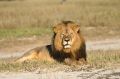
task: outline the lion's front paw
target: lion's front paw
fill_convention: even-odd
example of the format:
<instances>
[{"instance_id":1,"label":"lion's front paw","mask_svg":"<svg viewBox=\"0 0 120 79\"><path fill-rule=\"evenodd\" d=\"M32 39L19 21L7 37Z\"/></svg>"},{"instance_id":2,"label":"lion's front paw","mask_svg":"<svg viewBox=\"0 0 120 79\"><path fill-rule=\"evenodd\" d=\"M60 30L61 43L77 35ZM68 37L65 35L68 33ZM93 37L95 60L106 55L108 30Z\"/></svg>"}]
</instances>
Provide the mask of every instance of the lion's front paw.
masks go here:
<instances>
[{"instance_id":1,"label":"lion's front paw","mask_svg":"<svg viewBox=\"0 0 120 79\"><path fill-rule=\"evenodd\" d=\"M69 58L67 58L64 60L65 64L72 66L74 66L78 63L76 61Z\"/></svg>"},{"instance_id":2,"label":"lion's front paw","mask_svg":"<svg viewBox=\"0 0 120 79\"><path fill-rule=\"evenodd\" d=\"M84 59L82 58L78 60L77 64L80 65L86 65L87 63L88 62Z\"/></svg>"}]
</instances>

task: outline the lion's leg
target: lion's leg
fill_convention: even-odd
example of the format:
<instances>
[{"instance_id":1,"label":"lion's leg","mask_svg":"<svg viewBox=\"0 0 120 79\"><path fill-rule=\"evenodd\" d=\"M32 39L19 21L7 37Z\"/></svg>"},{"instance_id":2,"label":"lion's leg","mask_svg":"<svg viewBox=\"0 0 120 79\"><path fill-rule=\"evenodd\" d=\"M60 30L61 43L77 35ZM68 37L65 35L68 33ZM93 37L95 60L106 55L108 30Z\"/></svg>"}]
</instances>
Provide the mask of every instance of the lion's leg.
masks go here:
<instances>
[{"instance_id":1,"label":"lion's leg","mask_svg":"<svg viewBox=\"0 0 120 79\"><path fill-rule=\"evenodd\" d=\"M74 59L70 58L66 58L64 61L64 63L71 66L75 66L77 63L78 62Z\"/></svg>"},{"instance_id":2,"label":"lion's leg","mask_svg":"<svg viewBox=\"0 0 120 79\"><path fill-rule=\"evenodd\" d=\"M30 60L32 58L28 57L23 57L19 59L14 62L23 62L27 60Z\"/></svg>"},{"instance_id":3,"label":"lion's leg","mask_svg":"<svg viewBox=\"0 0 120 79\"><path fill-rule=\"evenodd\" d=\"M77 62L77 64L82 65L86 65L87 63L87 62L84 58L80 58Z\"/></svg>"},{"instance_id":4,"label":"lion's leg","mask_svg":"<svg viewBox=\"0 0 120 79\"><path fill-rule=\"evenodd\" d=\"M77 63L81 65L87 64L87 59L86 46L84 42L83 46L76 55Z\"/></svg>"},{"instance_id":5,"label":"lion's leg","mask_svg":"<svg viewBox=\"0 0 120 79\"><path fill-rule=\"evenodd\" d=\"M15 61L18 62L23 62L29 60L38 59L42 61L47 61L54 62L54 60L48 53L48 52L43 51L35 52L37 51L33 51L29 52L24 55L22 55L24 56Z\"/></svg>"},{"instance_id":6,"label":"lion's leg","mask_svg":"<svg viewBox=\"0 0 120 79\"><path fill-rule=\"evenodd\" d=\"M16 62L23 62L27 60L37 59L38 57L38 56L37 52L28 52L26 56L26 54L24 55L20 58L15 61Z\"/></svg>"}]
</instances>

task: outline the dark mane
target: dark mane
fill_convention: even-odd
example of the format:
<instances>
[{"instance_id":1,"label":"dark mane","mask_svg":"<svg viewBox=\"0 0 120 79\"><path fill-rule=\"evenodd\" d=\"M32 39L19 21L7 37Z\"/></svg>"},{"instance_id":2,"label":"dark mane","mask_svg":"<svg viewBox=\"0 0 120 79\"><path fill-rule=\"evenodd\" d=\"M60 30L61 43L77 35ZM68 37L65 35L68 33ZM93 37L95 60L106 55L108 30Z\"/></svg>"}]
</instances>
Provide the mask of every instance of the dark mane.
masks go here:
<instances>
[{"instance_id":1,"label":"dark mane","mask_svg":"<svg viewBox=\"0 0 120 79\"><path fill-rule=\"evenodd\" d=\"M63 21L61 22L65 25L67 25L71 23L75 23L72 21Z\"/></svg>"}]
</instances>

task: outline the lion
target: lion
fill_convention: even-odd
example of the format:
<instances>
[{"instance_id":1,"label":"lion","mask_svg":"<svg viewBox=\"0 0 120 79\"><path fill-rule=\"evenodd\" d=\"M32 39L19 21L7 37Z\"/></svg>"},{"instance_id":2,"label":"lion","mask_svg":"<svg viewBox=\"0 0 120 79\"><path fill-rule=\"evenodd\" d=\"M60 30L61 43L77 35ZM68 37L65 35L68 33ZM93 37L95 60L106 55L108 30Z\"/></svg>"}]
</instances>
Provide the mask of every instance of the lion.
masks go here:
<instances>
[{"instance_id":1,"label":"lion","mask_svg":"<svg viewBox=\"0 0 120 79\"><path fill-rule=\"evenodd\" d=\"M81 34L80 30L80 26L75 23L72 21L62 21L62 22L58 24L53 27L53 36L51 42L52 40L52 44L51 45L47 45L42 47L38 47L31 50L26 53L21 57L18 60L17 58L17 62L21 62L29 60L38 59L44 61L53 61L51 62L55 61L62 62L69 64L73 64L73 63L77 64L86 63L87 61L86 46L85 41L82 35Z\"/></svg>"}]
</instances>

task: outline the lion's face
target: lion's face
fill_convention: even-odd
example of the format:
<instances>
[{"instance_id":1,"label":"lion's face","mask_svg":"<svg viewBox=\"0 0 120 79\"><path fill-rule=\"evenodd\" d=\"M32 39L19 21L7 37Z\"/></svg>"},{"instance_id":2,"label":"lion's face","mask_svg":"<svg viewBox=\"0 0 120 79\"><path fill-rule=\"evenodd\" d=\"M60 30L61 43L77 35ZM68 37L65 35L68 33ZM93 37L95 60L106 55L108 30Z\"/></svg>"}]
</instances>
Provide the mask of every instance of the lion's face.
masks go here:
<instances>
[{"instance_id":1,"label":"lion's face","mask_svg":"<svg viewBox=\"0 0 120 79\"><path fill-rule=\"evenodd\" d=\"M71 23L70 23L66 25L61 23L62 24L58 24L58 25L54 27L54 34L55 32L54 42L55 48L60 51L63 50L65 52L70 52L72 47L73 47L75 42L80 41L76 39L79 39L79 26L77 24Z\"/></svg>"}]
</instances>

